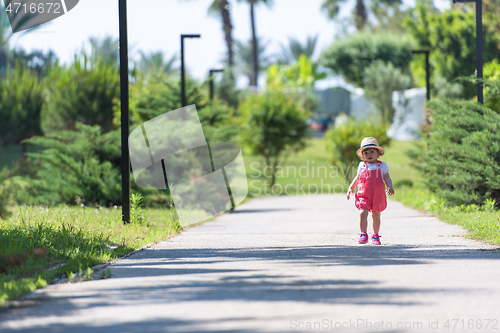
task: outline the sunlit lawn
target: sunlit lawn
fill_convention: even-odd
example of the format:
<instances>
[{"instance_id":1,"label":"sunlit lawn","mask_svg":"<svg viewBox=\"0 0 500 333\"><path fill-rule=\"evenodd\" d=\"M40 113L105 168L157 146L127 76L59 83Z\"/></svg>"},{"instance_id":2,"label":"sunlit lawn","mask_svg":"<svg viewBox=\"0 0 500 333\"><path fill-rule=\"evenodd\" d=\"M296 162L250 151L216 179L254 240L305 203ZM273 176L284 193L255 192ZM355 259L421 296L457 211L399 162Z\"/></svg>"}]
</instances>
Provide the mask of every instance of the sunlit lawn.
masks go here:
<instances>
[{"instance_id":1,"label":"sunlit lawn","mask_svg":"<svg viewBox=\"0 0 500 333\"><path fill-rule=\"evenodd\" d=\"M145 209L147 220L144 224L123 224L121 218L121 209L92 207L74 207L62 206L53 208L39 207L12 207L13 215L6 220L0 220L0 255L7 256L17 254L25 257L26 261L19 266L11 266L6 259L0 260L0 305L7 300L16 298L23 294L53 282L55 278L70 272L84 271L89 267L112 260L150 243L161 241L176 233L172 226L172 219L168 209ZM42 249L47 254L40 257L33 253L33 249Z\"/></svg>"},{"instance_id":2,"label":"sunlit lawn","mask_svg":"<svg viewBox=\"0 0 500 333\"><path fill-rule=\"evenodd\" d=\"M357 161L346 170L332 166L331 161L331 154L327 151L325 138L310 138L306 149L295 154L291 154L283 159L278 170L275 187L271 188L271 182L270 169L265 169L264 159L248 154L244 154L245 163L247 172L250 196L309 194L343 193L347 191L347 187L354 177L359 161ZM408 150L413 149L416 143L409 141L392 141L391 145L385 149L385 155L379 159L388 163L391 177L394 183L403 180L410 180L415 183L421 180L417 171L410 166L411 160L406 154ZM344 174L348 176L346 180Z\"/></svg>"}]
</instances>

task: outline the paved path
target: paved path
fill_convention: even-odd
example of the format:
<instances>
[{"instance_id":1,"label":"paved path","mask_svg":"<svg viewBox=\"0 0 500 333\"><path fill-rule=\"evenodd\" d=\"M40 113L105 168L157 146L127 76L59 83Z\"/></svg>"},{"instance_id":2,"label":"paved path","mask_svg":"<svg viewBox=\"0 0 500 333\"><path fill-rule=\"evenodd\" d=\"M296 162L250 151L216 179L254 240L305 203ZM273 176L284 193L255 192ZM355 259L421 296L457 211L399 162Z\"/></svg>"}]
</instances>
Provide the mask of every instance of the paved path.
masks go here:
<instances>
[{"instance_id":1,"label":"paved path","mask_svg":"<svg viewBox=\"0 0 500 333\"><path fill-rule=\"evenodd\" d=\"M0 312L0 332L203 332L293 332L297 331L374 332L500 332L500 253L490 246L462 238L464 231L459 227L445 224L435 218L404 207L398 202L390 201L388 210L382 214L382 246L357 245L357 210L341 195L331 196L276 197L253 200L239 207L237 211L188 230L176 237L111 265L113 279L50 286L37 293L42 296L31 305ZM449 330L444 326L449 318ZM469 329L480 326L481 330Z\"/></svg>"}]
</instances>

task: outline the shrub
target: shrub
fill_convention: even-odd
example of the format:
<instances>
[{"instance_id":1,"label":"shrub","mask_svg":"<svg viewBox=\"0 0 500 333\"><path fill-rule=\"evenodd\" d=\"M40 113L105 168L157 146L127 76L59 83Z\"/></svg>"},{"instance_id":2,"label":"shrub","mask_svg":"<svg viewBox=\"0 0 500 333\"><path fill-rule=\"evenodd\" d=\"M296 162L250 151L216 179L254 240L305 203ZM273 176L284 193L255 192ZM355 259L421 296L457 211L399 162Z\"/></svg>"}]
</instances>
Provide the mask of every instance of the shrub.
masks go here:
<instances>
[{"instance_id":1,"label":"shrub","mask_svg":"<svg viewBox=\"0 0 500 333\"><path fill-rule=\"evenodd\" d=\"M37 74L40 78L44 78L49 72L52 67L57 65L58 61L59 61L56 54L53 50L49 50L45 53L41 50L33 50L28 53L23 48L17 48L12 50L9 56L9 65L14 66L19 63L25 68L29 69Z\"/></svg>"},{"instance_id":2,"label":"shrub","mask_svg":"<svg viewBox=\"0 0 500 333\"><path fill-rule=\"evenodd\" d=\"M409 65L412 58L411 50L412 46L409 39L386 34L358 33L336 41L323 52L320 62L323 66L330 69L336 74L342 75L347 82L359 87L363 87L363 82L365 74L365 69L369 67L374 61L380 60L386 63L391 63L394 67L398 68L404 73L409 73Z\"/></svg>"},{"instance_id":3,"label":"shrub","mask_svg":"<svg viewBox=\"0 0 500 333\"><path fill-rule=\"evenodd\" d=\"M449 205L474 204L479 205L487 199L491 199L498 202L500 198L500 180L498 176L500 172L500 115L476 102L453 100L434 100L429 103L431 124L427 129L427 133L424 137L426 145L420 156L421 164L418 168L426 175L428 188L440 194Z\"/></svg>"},{"instance_id":4,"label":"shrub","mask_svg":"<svg viewBox=\"0 0 500 333\"><path fill-rule=\"evenodd\" d=\"M22 140L34 135L41 135L40 122L40 116L43 104L42 86L39 82L38 76L27 69L23 68L18 64L14 68L8 70L6 78L0 82L0 140L6 143L18 143Z\"/></svg>"},{"instance_id":5,"label":"shrub","mask_svg":"<svg viewBox=\"0 0 500 333\"><path fill-rule=\"evenodd\" d=\"M219 100L214 100L213 102L200 110L197 111L200 119L205 137L208 142L235 142L239 130L234 115L234 110Z\"/></svg>"},{"instance_id":6,"label":"shrub","mask_svg":"<svg viewBox=\"0 0 500 333\"><path fill-rule=\"evenodd\" d=\"M181 108L180 93L180 80L170 78L164 71L144 76L140 74L137 79L130 87L130 96L129 105L131 126L138 125L167 112ZM202 109L207 103L206 99L201 90L201 86L195 81L188 77L186 79L186 93L187 105L196 104L198 110ZM119 98L114 99L114 114L113 123L116 127L120 125L120 118L121 112Z\"/></svg>"},{"instance_id":7,"label":"shrub","mask_svg":"<svg viewBox=\"0 0 500 333\"><path fill-rule=\"evenodd\" d=\"M298 87L307 88L313 88L315 81L323 79L326 77L326 73L319 73L317 64L314 62L304 54L301 54L296 63L290 64L288 65L274 64L269 67L267 71L267 85L275 88L279 88L285 86L294 88Z\"/></svg>"},{"instance_id":8,"label":"shrub","mask_svg":"<svg viewBox=\"0 0 500 333\"><path fill-rule=\"evenodd\" d=\"M49 86L46 103L42 111L41 127L44 133L66 130L75 130L77 121L89 125L99 125L104 133L113 129L113 100L119 97L119 71L113 64L107 63L96 55L89 58L84 52L81 56L75 56L74 61L69 68L55 67L49 75L49 80L54 83Z\"/></svg>"},{"instance_id":9,"label":"shrub","mask_svg":"<svg viewBox=\"0 0 500 333\"><path fill-rule=\"evenodd\" d=\"M392 96L394 91L401 91L411 87L411 77L402 73L401 69L396 67L391 63L385 63L379 60L374 62L365 70L363 82L365 94L376 106L384 122L392 123L395 112L392 101Z\"/></svg>"},{"instance_id":10,"label":"shrub","mask_svg":"<svg viewBox=\"0 0 500 333\"><path fill-rule=\"evenodd\" d=\"M484 77L487 79L484 83L484 88L485 106L497 112L500 112L500 65L497 59L495 59L491 62L485 64L484 69Z\"/></svg>"},{"instance_id":11,"label":"shrub","mask_svg":"<svg viewBox=\"0 0 500 333\"><path fill-rule=\"evenodd\" d=\"M219 99L224 102L229 106L233 108L237 109L239 105L239 101L242 95L242 90L239 90L237 86L235 76L233 71L231 68L227 68L224 72L222 78L220 82L216 82L216 80L214 77L215 99Z\"/></svg>"},{"instance_id":12,"label":"shrub","mask_svg":"<svg viewBox=\"0 0 500 333\"><path fill-rule=\"evenodd\" d=\"M43 137L35 137L24 141L32 144L47 148L41 153L28 153L40 166L30 180L31 188L31 194L35 203L55 204L64 203L73 204L76 196L80 196L84 203L98 203L104 205L121 203L121 192L120 169L116 166L120 159L120 139L119 130L103 134L99 126L92 126L76 123L76 131L67 131L49 134Z\"/></svg>"},{"instance_id":13,"label":"shrub","mask_svg":"<svg viewBox=\"0 0 500 333\"><path fill-rule=\"evenodd\" d=\"M348 180L356 174L359 158L355 153L360 147L360 143L364 137L375 137L381 147L385 147L390 144L390 140L386 134L389 124L369 119L359 120L351 116L341 123L337 123L326 132L327 144L327 148L332 154L332 164L341 169L342 173Z\"/></svg>"},{"instance_id":14,"label":"shrub","mask_svg":"<svg viewBox=\"0 0 500 333\"><path fill-rule=\"evenodd\" d=\"M271 167L271 187L275 182L275 172L278 165L283 154L288 151L298 151L306 146L305 140L307 136L307 128L306 121L309 117L309 112L304 109L301 104L297 102L296 96L280 91L270 89L266 93L250 95L240 106L239 111L242 117L242 126L240 134L241 141L255 154L261 155L264 159L267 166Z\"/></svg>"}]
</instances>

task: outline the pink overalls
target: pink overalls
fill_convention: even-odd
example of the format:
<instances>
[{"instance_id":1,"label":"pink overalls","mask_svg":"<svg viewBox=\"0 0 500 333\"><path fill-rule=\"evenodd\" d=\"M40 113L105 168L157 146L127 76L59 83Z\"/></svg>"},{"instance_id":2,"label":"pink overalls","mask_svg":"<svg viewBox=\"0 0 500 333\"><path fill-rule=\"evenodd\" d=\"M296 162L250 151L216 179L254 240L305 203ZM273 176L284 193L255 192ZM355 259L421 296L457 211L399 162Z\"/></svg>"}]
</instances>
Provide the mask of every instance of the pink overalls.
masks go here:
<instances>
[{"instance_id":1,"label":"pink overalls","mask_svg":"<svg viewBox=\"0 0 500 333\"><path fill-rule=\"evenodd\" d=\"M386 209L387 203L385 189L385 184L383 180L380 168L382 162L378 161L376 170L368 170L366 161L364 163L363 168L360 174L358 185L358 188L355 194L355 206L360 210L368 210L371 212L381 212Z\"/></svg>"}]
</instances>

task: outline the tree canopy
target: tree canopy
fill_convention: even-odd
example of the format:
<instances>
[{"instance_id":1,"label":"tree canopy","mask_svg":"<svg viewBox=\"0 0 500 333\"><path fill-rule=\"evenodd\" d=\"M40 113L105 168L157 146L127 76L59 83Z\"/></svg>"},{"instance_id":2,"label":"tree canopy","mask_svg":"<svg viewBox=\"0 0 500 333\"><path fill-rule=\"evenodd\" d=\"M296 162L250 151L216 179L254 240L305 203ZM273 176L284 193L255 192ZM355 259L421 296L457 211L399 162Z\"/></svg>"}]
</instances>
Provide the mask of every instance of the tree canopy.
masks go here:
<instances>
[{"instance_id":1,"label":"tree canopy","mask_svg":"<svg viewBox=\"0 0 500 333\"><path fill-rule=\"evenodd\" d=\"M358 33L336 41L331 45L322 53L320 61L321 65L332 70L336 74L342 75L347 82L359 87L363 87L364 73L366 68L370 66L373 62L379 60L387 63L391 63L394 67L401 69L402 72L408 72L410 62L412 58L412 43L408 38L385 34Z\"/></svg>"},{"instance_id":2,"label":"tree canopy","mask_svg":"<svg viewBox=\"0 0 500 333\"><path fill-rule=\"evenodd\" d=\"M411 16L404 21L404 26L420 48L430 50L431 71L434 75L443 77L448 81L452 81L461 76L469 76L474 74L476 70L476 29L475 12L464 7L457 9L453 8L442 13L433 9L427 3L418 2ZM483 26L483 62L489 62L498 57L500 51L498 34L488 33ZM470 98L476 95L476 86L470 82L464 82L464 97Z\"/></svg>"}]
</instances>

